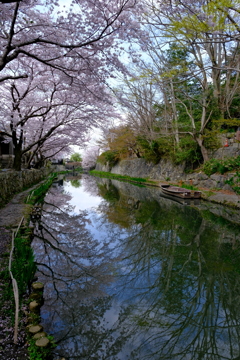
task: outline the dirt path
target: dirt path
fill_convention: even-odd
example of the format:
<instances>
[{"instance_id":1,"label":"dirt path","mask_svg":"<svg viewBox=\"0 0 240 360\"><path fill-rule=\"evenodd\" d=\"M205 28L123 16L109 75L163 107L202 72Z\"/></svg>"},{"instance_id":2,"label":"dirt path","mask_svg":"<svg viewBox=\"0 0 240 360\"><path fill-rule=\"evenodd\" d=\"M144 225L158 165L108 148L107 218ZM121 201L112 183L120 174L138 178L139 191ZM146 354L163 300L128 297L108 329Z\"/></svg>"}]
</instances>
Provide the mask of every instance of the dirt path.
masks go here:
<instances>
[{"instance_id":1,"label":"dirt path","mask_svg":"<svg viewBox=\"0 0 240 360\"><path fill-rule=\"evenodd\" d=\"M27 210L27 206L24 202L29 193L33 188L31 188L14 196L10 201L10 202L4 206L6 207L0 208L0 258L1 260L1 255L8 251L9 251L9 247L11 240L12 233L12 229L15 229L21 221L22 217Z\"/></svg>"},{"instance_id":2,"label":"dirt path","mask_svg":"<svg viewBox=\"0 0 240 360\"><path fill-rule=\"evenodd\" d=\"M24 210L28 207L24 203L25 200L32 188L31 188L14 196L10 201L10 202L0 209L0 228L1 226L8 227L16 227L19 223L21 219L24 214Z\"/></svg>"}]
</instances>

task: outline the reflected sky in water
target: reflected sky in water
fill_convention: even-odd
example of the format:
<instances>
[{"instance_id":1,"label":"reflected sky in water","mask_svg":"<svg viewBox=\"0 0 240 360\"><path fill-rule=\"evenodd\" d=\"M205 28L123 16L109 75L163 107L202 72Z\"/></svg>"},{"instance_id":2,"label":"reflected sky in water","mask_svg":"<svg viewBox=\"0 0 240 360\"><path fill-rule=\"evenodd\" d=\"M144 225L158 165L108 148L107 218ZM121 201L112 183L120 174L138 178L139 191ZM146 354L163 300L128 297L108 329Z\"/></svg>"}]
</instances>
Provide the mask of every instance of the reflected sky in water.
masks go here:
<instances>
[{"instance_id":1,"label":"reflected sky in water","mask_svg":"<svg viewBox=\"0 0 240 360\"><path fill-rule=\"evenodd\" d=\"M72 186L70 181L66 181L64 184L64 188L67 193L68 191L70 195L71 193L71 198L69 202L73 207L74 205L74 212L78 212L80 210L87 210L92 208L96 208L101 202L102 200L101 196L91 195L91 193L85 191L83 187L82 186L76 187Z\"/></svg>"},{"instance_id":2,"label":"reflected sky in water","mask_svg":"<svg viewBox=\"0 0 240 360\"><path fill-rule=\"evenodd\" d=\"M181 204L162 197L159 189L137 187L131 184L83 175L82 177L72 177L55 184L47 195L42 211L41 223L36 225L33 247L38 265L38 278L45 283L44 295L45 301L41 311L43 325L47 332L53 334L58 345L55 351L55 358L63 357L67 360L80 359L140 360L181 359L197 360L240 359L239 343L240 317L240 225L229 220L240 218L236 211L202 202L198 206Z\"/></svg>"}]
</instances>

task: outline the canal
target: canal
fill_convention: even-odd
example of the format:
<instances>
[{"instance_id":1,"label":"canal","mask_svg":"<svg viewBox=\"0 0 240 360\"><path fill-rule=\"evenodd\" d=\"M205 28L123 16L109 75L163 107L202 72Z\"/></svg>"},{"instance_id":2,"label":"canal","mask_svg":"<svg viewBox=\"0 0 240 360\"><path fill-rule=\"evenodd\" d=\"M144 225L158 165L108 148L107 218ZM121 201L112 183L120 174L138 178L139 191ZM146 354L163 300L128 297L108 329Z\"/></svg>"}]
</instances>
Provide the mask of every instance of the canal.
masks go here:
<instances>
[{"instance_id":1,"label":"canal","mask_svg":"<svg viewBox=\"0 0 240 360\"><path fill-rule=\"evenodd\" d=\"M69 177L54 184L46 196L42 211L41 222L36 224L33 246L38 268L38 280L44 283L44 304L41 310L42 324L46 332L53 335L57 343L54 353L54 359L64 358L68 360L80 359L113 360L199 360L240 359L240 212L203 201L187 204L163 197L159 188L136 186L128 183L82 175Z\"/></svg>"}]
</instances>

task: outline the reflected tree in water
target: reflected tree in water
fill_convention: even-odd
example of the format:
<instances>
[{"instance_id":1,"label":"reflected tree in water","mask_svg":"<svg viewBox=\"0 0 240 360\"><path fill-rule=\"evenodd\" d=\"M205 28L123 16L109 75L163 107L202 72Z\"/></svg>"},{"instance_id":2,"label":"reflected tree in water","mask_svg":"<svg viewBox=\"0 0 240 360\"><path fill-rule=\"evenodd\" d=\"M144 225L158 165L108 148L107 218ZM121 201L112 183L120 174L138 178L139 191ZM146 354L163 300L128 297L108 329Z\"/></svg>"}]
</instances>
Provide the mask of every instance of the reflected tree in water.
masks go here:
<instances>
[{"instance_id":1,"label":"reflected tree in water","mask_svg":"<svg viewBox=\"0 0 240 360\"><path fill-rule=\"evenodd\" d=\"M74 179L70 180L72 186L76 188L79 188L81 185L81 183L79 179Z\"/></svg>"},{"instance_id":2,"label":"reflected tree in water","mask_svg":"<svg viewBox=\"0 0 240 360\"><path fill-rule=\"evenodd\" d=\"M137 188L122 184L117 188L109 181L101 184L97 187L94 178L83 177L82 183L85 190L96 196L102 195L103 199L100 205L91 213L84 211L77 212L69 205L70 195L59 188L53 189L48 195L44 206L41 225L36 235L34 246L36 250L40 277L44 279L46 285L43 315L45 325L55 336L58 342L57 354L73 359L104 359L119 360L132 359L153 360L178 359L200 360L236 359L239 355L240 263L240 251L237 239L239 228L223 223L213 222L210 217L201 215L198 210L177 204L154 195L154 190Z\"/></svg>"},{"instance_id":3,"label":"reflected tree in water","mask_svg":"<svg viewBox=\"0 0 240 360\"><path fill-rule=\"evenodd\" d=\"M125 275L127 287L124 291L138 288L137 294L133 298L134 303L139 305L140 310L137 316L138 306L135 306L135 311L131 314L131 318L141 329L142 334L147 334L145 339L134 353L140 355L143 348L150 347L148 354L141 358L155 359L161 353L161 359L217 359L222 358L231 359L237 357L239 353L238 343L239 335L239 267L230 265L232 258L239 259L239 248L234 240L234 247L229 243L220 242L226 234L226 229L202 218L198 212L186 207L182 208L173 204L169 210L163 200L157 207L156 203L141 203L135 213L135 223L140 224L140 231L132 225L132 234L125 240L126 266L129 272ZM128 208L129 201L125 203L122 209ZM143 312L146 302L151 305ZM123 206L124 196L119 201ZM235 238L234 233L229 238ZM114 220L114 213L110 218Z\"/></svg>"},{"instance_id":4,"label":"reflected tree in water","mask_svg":"<svg viewBox=\"0 0 240 360\"><path fill-rule=\"evenodd\" d=\"M93 352L92 337L103 336L100 324L104 313L108 310L111 297L106 294L104 287L112 281L112 265L111 252L107 243L101 244L93 238L85 226L90 222L85 211L75 214L72 207L67 205L70 198L69 194L63 192L58 188L52 188L47 197L42 212L41 224L36 230L33 246L35 251L39 275L46 285L44 290L45 306L45 314L41 315L46 318L46 325L56 337L58 343L65 339L65 345L69 340L76 347L80 346L81 352L86 353L85 346L79 344L79 335L83 337L85 342L89 342L89 352ZM57 334L54 332L57 327ZM110 329L107 333L111 333Z\"/></svg>"},{"instance_id":5,"label":"reflected tree in water","mask_svg":"<svg viewBox=\"0 0 240 360\"><path fill-rule=\"evenodd\" d=\"M239 355L239 329L240 323L239 314L240 302L239 266L230 266L230 258L239 259L239 248L234 250L231 244L219 243L220 234L212 224L203 219L195 211L185 214L187 208L181 211L173 206L170 212L163 211L166 206L158 206L155 212L151 211L151 205L147 204L145 212L143 203L139 208L140 214L136 214L136 220L140 221L142 226L139 232L134 234L126 239L126 256L125 261L129 270L126 283L128 288L138 289L134 301L137 306L131 316L131 321L135 322L139 329L137 336L141 333L144 340L134 352L145 359L156 359L161 355L161 359L233 359ZM149 350L148 354L142 356L142 350L147 346Z\"/></svg>"}]
</instances>

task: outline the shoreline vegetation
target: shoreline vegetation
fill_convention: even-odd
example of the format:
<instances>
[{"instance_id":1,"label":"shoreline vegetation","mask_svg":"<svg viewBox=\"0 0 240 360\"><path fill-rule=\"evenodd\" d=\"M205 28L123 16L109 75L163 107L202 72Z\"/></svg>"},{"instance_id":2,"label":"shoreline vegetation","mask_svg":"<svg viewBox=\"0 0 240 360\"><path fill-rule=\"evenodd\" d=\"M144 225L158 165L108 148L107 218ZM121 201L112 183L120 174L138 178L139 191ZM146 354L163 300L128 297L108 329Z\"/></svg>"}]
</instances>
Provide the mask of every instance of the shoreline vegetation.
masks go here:
<instances>
[{"instance_id":1,"label":"shoreline vegetation","mask_svg":"<svg viewBox=\"0 0 240 360\"><path fill-rule=\"evenodd\" d=\"M129 182L134 183L138 183L139 185L152 186L160 188L160 184L167 183L171 185L175 185L180 187L192 190L200 190L200 189L192 185L187 184L183 182L178 183L180 184L173 183L166 181L162 181L160 182L156 180L150 180L147 178L138 178L127 176L123 176L123 175L106 172L102 171L97 171L93 170L88 172L90 173L88 174L98 177L114 179L116 180Z\"/></svg>"},{"instance_id":2,"label":"shoreline vegetation","mask_svg":"<svg viewBox=\"0 0 240 360\"><path fill-rule=\"evenodd\" d=\"M138 184L138 186L151 186L160 187L160 185L166 183L188 189L193 190L198 190L202 192L202 199L215 203L219 203L232 208L240 208L240 197L238 193L233 191L232 192L228 191L224 191L220 189L215 189L201 188L191 185L193 184L188 184L182 181L176 182L152 180L145 178L133 178L129 176L125 176L102 171L91 170L93 171L89 171L89 174L98 177L113 179L122 181L126 181ZM236 176L240 176L238 172L236 172ZM232 197L235 197L233 202Z\"/></svg>"},{"instance_id":3,"label":"shoreline vegetation","mask_svg":"<svg viewBox=\"0 0 240 360\"><path fill-rule=\"evenodd\" d=\"M224 183L231 186L233 192L240 195L240 155L236 156L222 159L217 159L213 158L202 164L202 166L190 172L186 172L186 169L183 171L189 174L194 174L199 172L199 171L203 172L206 176L210 177L213 175L224 175L229 174L232 176ZM105 177L110 177L109 173L113 176L117 175L121 180L127 180L134 181L130 176L124 176L107 172ZM103 162L100 155L96 162L102 165L108 165L112 170L112 166L118 163L111 164L110 162ZM135 178L138 182L142 180L143 182L148 181L151 181L147 178ZM103 176L106 171L99 171L99 176ZM166 177L165 181L169 182L171 179ZM93 170L93 175L96 170ZM168 160L171 162L171 159ZM150 163L154 163L150 161ZM154 181L157 182L157 180ZM129 159L124 159L127 160Z\"/></svg>"},{"instance_id":4,"label":"shoreline vegetation","mask_svg":"<svg viewBox=\"0 0 240 360\"><path fill-rule=\"evenodd\" d=\"M124 175L116 174L108 172L92 170L88 172L90 173L89 174L94 176L108 178L115 179L120 181L124 181L136 183L141 184L146 184L144 185L150 184L155 185L155 181L151 181L146 178L140 178L132 177Z\"/></svg>"},{"instance_id":5,"label":"shoreline vegetation","mask_svg":"<svg viewBox=\"0 0 240 360\"><path fill-rule=\"evenodd\" d=\"M187 184L181 181L179 183L166 181L150 180L147 178L138 178L111 173L102 171L97 171L93 170L88 172L90 174L97 177L108 178L115 179L121 181L126 181L135 183L144 184L147 186L152 186L159 187L160 189L160 184L167 183L171 185L173 185L192 190L200 190L199 188L192 185Z\"/></svg>"},{"instance_id":6,"label":"shoreline vegetation","mask_svg":"<svg viewBox=\"0 0 240 360\"><path fill-rule=\"evenodd\" d=\"M39 326L40 318L38 311L31 311L31 306L32 302L31 298L34 293L34 278L36 271L36 266L33 252L31 245L34 235L34 227L29 225L31 218L36 209L40 209L46 193L52 184L57 175L53 172L45 181L40 183L35 189L30 192L25 202L25 208L24 215L16 231L13 229L8 229L9 235L12 230L12 242L10 241L6 251L0 258L0 266L1 270L0 275L0 284L1 294L0 298L1 314L1 322L4 318L4 323L5 329L1 328L0 338L4 337L2 333L3 331L8 344L3 341L0 348L0 354L4 354L5 358L12 358L12 354L18 353L19 359L42 360L49 359L51 350L54 346L53 339L45 333L46 342L46 346L37 346L36 341L40 340L31 335L31 328ZM38 308L41 302L41 295L39 292L39 299L33 301L39 301Z\"/></svg>"}]
</instances>

